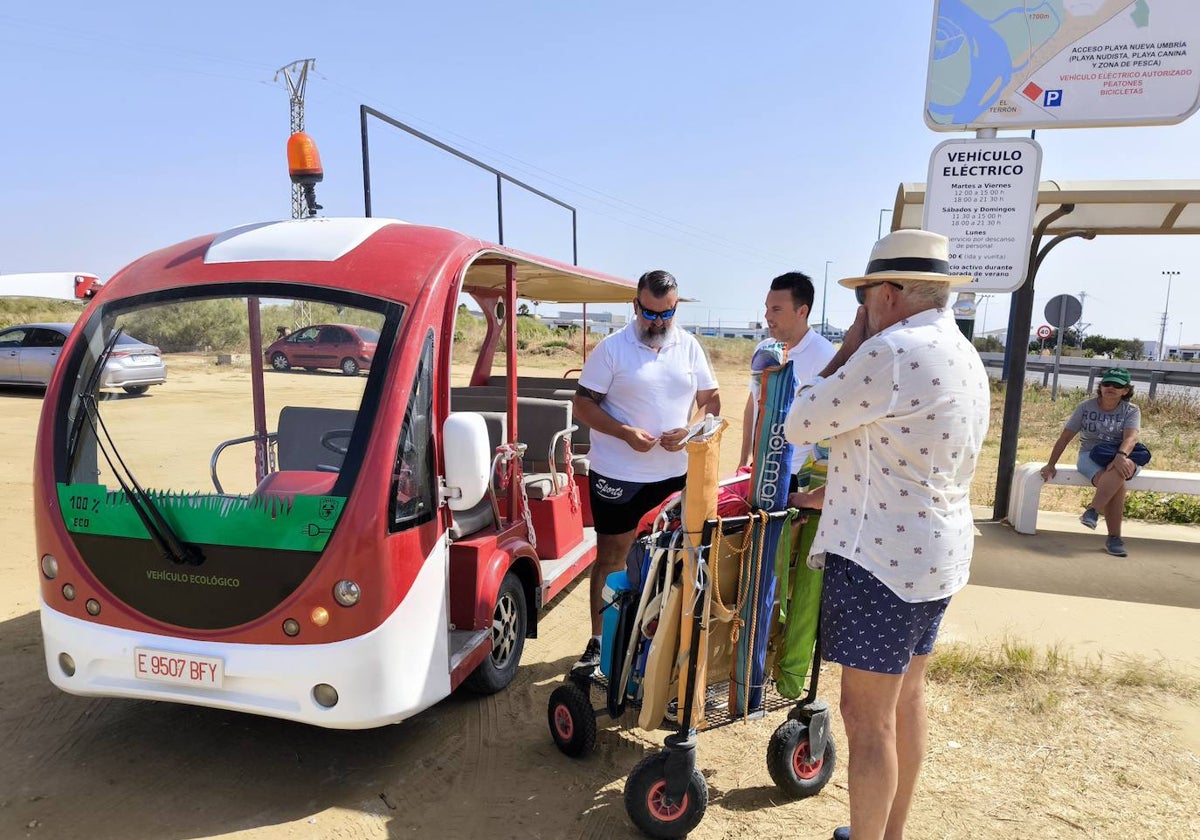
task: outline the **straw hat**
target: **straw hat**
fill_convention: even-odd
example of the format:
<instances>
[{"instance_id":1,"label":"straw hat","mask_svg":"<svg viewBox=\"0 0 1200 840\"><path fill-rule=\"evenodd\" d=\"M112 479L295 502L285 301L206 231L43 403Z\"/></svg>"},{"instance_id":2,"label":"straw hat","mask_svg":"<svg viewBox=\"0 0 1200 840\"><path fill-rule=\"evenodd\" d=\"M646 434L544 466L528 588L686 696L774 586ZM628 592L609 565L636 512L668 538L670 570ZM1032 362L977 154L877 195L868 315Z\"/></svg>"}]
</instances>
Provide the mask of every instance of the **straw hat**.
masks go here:
<instances>
[{"instance_id":1,"label":"straw hat","mask_svg":"<svg viewBox=\"0 0 1200 840\"><path fill-rule=\"evenodd\" d=\"M911 280L940 281L953 286L970 283L973 277L950 275L948 239L943 235L919 229L903 229L891 233L874 243L865 275L845 278L838 281L843 287L852 288L872 282Z\"/></svg>"}]
</instances>

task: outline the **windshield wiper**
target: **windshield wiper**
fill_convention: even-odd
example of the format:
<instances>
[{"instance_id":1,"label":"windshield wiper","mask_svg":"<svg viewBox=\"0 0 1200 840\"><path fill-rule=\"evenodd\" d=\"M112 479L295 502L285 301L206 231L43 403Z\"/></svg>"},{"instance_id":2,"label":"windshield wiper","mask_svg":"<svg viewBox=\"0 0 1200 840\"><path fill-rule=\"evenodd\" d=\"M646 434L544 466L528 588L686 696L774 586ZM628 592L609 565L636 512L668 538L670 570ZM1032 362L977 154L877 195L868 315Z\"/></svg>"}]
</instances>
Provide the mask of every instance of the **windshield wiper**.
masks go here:
<instances>
[{"instance_id":1,"label":"windshield wiper","mask_svg":"<svg viewBox=\"0 0 1200 840\"><path fill-rule=\"evenodd\" d=\"M95 394L105 366L123 332L123 328L116 328L101 352L84 388L75 397L76 414L72 420L67 443L67 479L69 484L74 470L74 462L80 440L83 422L87 411L85 403L86 397Z\"/></svg>"},{"instance_id":2,"label":"windshield wiper","mask_svg":"<svg viewBox=\"0 0 1200 840\"><path fill-rule=\"evenodd\" d=\"M98 448L108 464L121 488L150 536L165 558L176 564L200 565L206 558L199 549L180 540L152 499L140 485L121 457L98 410L98 404L93 393L80 394L80 404L92 429ZM120 465L120 471L114 463L113 456ZM103 432L104 440L99 436ZM107 448L103 440L108 442Z\"/></svg>"}]
</instances>

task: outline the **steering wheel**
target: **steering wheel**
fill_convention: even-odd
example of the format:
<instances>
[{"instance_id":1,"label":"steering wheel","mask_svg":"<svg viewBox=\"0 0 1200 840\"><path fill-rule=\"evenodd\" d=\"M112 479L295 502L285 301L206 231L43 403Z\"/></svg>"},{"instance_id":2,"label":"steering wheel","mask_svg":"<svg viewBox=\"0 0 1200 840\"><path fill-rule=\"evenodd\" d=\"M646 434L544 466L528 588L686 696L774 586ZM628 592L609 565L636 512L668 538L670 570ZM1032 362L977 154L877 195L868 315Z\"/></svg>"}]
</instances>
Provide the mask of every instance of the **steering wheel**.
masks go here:
<instances>
[{"instance_id":1,"label":"steering wheel","mask_svg":"<svg viewBox=\"0 0 1200 840\"><path fill-rule=\"evenodd\" d=\"M345 456L348 451L348 444L353 430L349 429L335 429L323 433L320 439L321 446L337 455ZM334 442L340 439L345 439L345 443Z\"/></svg>"}]
</instances>

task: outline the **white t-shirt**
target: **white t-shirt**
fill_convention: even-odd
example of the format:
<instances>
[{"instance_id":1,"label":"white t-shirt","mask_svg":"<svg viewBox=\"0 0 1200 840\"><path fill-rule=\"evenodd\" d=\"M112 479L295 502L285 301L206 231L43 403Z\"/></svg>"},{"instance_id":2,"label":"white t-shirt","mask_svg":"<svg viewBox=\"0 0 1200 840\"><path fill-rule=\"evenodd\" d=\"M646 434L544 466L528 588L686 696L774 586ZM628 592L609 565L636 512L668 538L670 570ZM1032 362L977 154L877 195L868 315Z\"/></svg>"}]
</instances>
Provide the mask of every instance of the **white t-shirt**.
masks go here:
<instances>
[{"instance_id":1,"label":"white t-shirt","mask_svg":"<svg viewBox=\"0 0 1200 840\"><path fill-rule=\"evenodd\" d=\"M638 339L635 323L630 323L622 330L606 337L596 346L585 363L579 379L580 386L605 395L601 408L621 423L643 429L654 436L688 425L697 392L717 388L717 383L701 346L695 338L678 327L672 329L669 342L657 351L645 345ZM610 478L640 482L656 482L683 475L687 470L687 451L669 452L657 445L648 452L638 453L621 439L593 429L591 433L590 469Z\"/></svg>"},{"instance_id":2,"label":"white t-shirt","mask_svg":"<svg viewBox=\"0 0 1200 840\"><path fill-rule=\"evenodd\" d=\"M837 352L832 343L813 329L809 329L799 343L792 347L787 353L787 359L793 363L792 371L796 389L809 383L819 375ZM812 444L800 445L793 444L790 472L791 476L797 474L812 450ZM750 393L756 407L759 398L760 388L760 378L752 375L750 382ZM755 352L776 343L775 339L768 338L756 346Z\"/></svg>"}]
</instances>

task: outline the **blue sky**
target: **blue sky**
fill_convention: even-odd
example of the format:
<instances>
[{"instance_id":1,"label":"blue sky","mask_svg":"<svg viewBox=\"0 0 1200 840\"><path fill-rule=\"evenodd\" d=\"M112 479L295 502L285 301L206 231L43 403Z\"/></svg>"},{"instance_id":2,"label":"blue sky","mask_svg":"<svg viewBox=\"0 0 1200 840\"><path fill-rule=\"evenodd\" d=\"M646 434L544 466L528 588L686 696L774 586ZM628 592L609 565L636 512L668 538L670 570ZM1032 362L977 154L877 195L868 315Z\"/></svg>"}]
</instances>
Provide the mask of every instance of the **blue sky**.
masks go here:
<instances>
[{"instance_id":1,"label":"blue sky","mask_svg":"<svg viewBox=\"0 0 1200 840\"><path fill-rule=\"evenodd\" d=\"M579 208L580 264L629 277L658 266L674 272L690 297L685 320L704 323L757 321L769 278L799 268L817 280L816 320L829 260L828 320L843 325L853 316L853 297L833 281L860 272L901 181L924 181L931 149L948 136L925 128L922 111L933 2L783 3L479 3L255 3L153 4L115 1L108 3L6 4L0 15L0 132L4 169L0 208L0 273L87 269L106 277L143 253L195 235L291 213L284 149L288 132L288 96L273 71L297 58L317 58L307 89L306 127L320 145L326 176L317 194L328 216L363 213L358 106L371 104ZM1200 342L1200 241L1196 237L1110 238L1058 246L1038 277L1035 320L1056 293L1087 291L1083 316L1091 332L1156 341L1167 288L1162 270L1180 270L1171 290L1167 344ZM494 180L442 153L376 122L371 133L374 214L436 224L495 239ZM1040 131L1044 179L1200 179L1200 119L1174 127ZM506 243L570 261L570 217L511 188L506 194ZM1009 296L996 294L979 313L988 331L1005 324Z\"/></svg>"}]
</instances>

